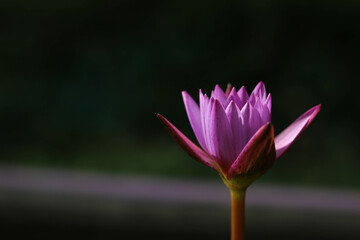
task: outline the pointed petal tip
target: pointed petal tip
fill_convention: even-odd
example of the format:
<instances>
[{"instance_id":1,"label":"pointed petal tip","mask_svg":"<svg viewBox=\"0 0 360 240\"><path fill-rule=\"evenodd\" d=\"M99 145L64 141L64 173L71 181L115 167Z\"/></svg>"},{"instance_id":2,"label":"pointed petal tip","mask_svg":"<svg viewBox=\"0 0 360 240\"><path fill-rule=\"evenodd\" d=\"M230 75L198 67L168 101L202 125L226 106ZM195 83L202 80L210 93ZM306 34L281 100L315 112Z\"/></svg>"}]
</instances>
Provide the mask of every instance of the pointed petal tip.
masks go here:
<instances>
[{"instance_id":1,"label":"pointed petal tip","mask_svg":"<svg viewBox=\"0 0 360 240\"><path fill-rule=\"evenodd\" d=\"M228 103L227 108L232 107L236 106L235 105L235 104L234 100L230 100L229 105Z\"/></svg>"},{"instance_id":2,"label":"pointed petal tip","mask_svg":"<svg viewBox=\"0 0 360 240\"><path fill-rule=\"evenodd\" d=\"M166 120L167 119L160 114L158 113L155 113L155 116L160 120L163 125L164 123Z\"/></svg>"},{"instance_id":3,"label":"pointed petal tip","mask_svg":"<svg viewBox=\"0 0 360 240\"><path fill-rule=\"evenodd\" d=\"M265 123L262 127L260 127L256 134L263 134L267 136L270 135L274 135L274 127L272 123L270 122Z\"/></svg>"},{"instance_id":4,"label":"pointed petal tip","mask_svg":"<svg viewBox=\"0 0 360 240\"><path fill-rule=\"evenodd\" d=\"M321 110L322 104L317 104L319 105L316 105L308 110L308 112L312 111L319 112Z\"/></svg>"},{"instance_id":5,"label":"pointed petal tip","mask_svg":"<svg viewBox=\"0 0 360 240\"><path fill-rule=\"evenodd\" d=\"M316 114L321 110L322 104L319 104L317 105L310 109L310 110L314 109L316 113Z\"/></svg>"},{"instance_id":6,"label":"pointed petal tip","mask_svg":"<svg viewBox=\"0 0 360 240\"><path fill-rule=\"evenodd\" d=\"M158 113L154 113L155 117L156 117L161 120L165 118L160 114Z\"/></svg>"},{"instance_id":7,"label":"pointed petal tip","mask_svg":"<svg viewBox=\"0 0 360 240\"><path fill-rule=\"evenodd\" d=\"M222 93L223 91L223 89L217 84L216 83L214 90L212 91L220 91L220 89Z\"/></svg>"},{"instance_id":8,"label":"pointed petal tip","mask_svg":"<svg viewBox=\"0 0 360 240\"><path fill-rule=\"evenodd\" d=\"M215 106L214 111L217 112L221 111L225 112L225 107L221 102L220 100L216 99L214 99L214 108ZM217 115L215 112L215 116Z\"/></svg>"},{"instance_id":9,"label":"pointed petal tip","mask_svg":"<svg viewBox=\"0 0 360 240\"><path fill-rule=\"evenodd\" d=\"M301 134L309 125L317 115L321 109L321 104L318 104L310 109L304 113L279 134L276 136L275 140L276 154L276 158L278 158L284 154Z\"/></svg>"},{"instance_id":10,"label":"pointed petal tip","mask_svg":"<svg viewBox=\"0 0 360 240\"><path fill-rule=\"evenodd\" d=\"M305 115L310 115L310 116L306 125L306 127L310 124L319 112L321 109L321 104L319 104L315 106L310 109L303 114L302 116Z\"/></svg>"},{"instance_id":11,"label":"pointed petal tip","mask_svg":"<svg viewBox=\"0 0 360 240\"><path fill-rule=\"evenodd\" d=\"M238 90L238 94L239 93L245 92L244 93L246 92L246 94L248 94L247 90L245 86L243 86Z\"/></svg>"},{"instance_id":12,"label":"pointed petal tip","mask_svg":"<svg viewBox=\"0 0 360 240\"><path fill-rule=\"evenodd\" d=\"M263 81L259 81L255 87L254 90L259 90L257 89L265 88L265 85Z\"/></svg>"},{"instance_id":13,"label":"pointed petal tip","mask_svg":"<svg viewBox=\"0 0 360 240\"><path fill-rule=\"evenodd\" d=\"M183 90L181 93L184 98L184 96L188 96L190 95L186 92L188 91Z\"/></svg>"},{"instance_id":14,"label":"pointed petal tip","mask_svg":"<svg viewBox=\"0 0 360 240\"><path fill-rule=\"evenodd\" d=\"M189 120L190 124L199 143L203 149L206 149L205 139L204 138L204 134L201 117L200 109L198 104L194 100L187 92L183 91L183 99L185 107ZM200 103L200 98L199 101Z\"/></svg>"},{"instance_id":15,"label":"pointed petal tip","mask_svg":"<svg viewBox=\"0 0 360 240\"><path fill-rule=\"evenodd\" d=\"M214 116L217 116L217 114L222 107L224 109L222 105L218 99L214 99L214 104L213 102L214 110Z\"/></svg>"},{"instance_id":16,"label":"pointed petal tip","mask_svg":"<svg viewBox=\"0 0 360 240\"><path fill-rule=\"evenodd\" d=\"M262 127L262 128L266 129L263 131L267 132L265 131L270 131L274 132L274 128L272 123L270 122L265 123Z\"/></svg>"},{"instance_id":17,"label":"pointed petal tip","mask_svg":"<svg viewBox=\"0 0 360 240\"><path fill-rule=\"evenodd\" d=\"M186 91L185 90L181 92L182 97L184 104L186 102L188 98L191 98L190 94Z\"/></svg>"},{"instance_id":18,"label":"pointed petal tip","mask_svg":"<svg viewBox=\"0 0 360 240\"><path fill-rule=\"evenodd\" d=\"M157 116L163 125L169 133L182 148L189 156L198 161L212 168L221 174L223 174L221 169L215 161L202 149L195 144L189 139L179 130L169 121L166 118L159 114L157 114Z\"/></svg>"}]
</instances>

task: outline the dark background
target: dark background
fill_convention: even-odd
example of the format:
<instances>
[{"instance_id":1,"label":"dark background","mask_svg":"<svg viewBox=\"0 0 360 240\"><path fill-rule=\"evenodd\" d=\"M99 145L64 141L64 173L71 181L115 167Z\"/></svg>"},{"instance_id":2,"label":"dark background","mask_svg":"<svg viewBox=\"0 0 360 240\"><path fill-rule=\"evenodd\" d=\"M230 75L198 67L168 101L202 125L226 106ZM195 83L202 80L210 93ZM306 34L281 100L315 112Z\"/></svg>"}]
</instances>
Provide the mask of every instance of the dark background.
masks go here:
<instances>
[{"instance_id":1,"label":"dark background","mask_svg":"<svg viewBox=\"0 0 360 240\"><path fill-rule=\"evenodd\" d=\"M129 1L39 1L14 0L1 2L0 9L0 133L0 162L13 164L123 172L174 176L217 177L213 172L188 158L168 136L155 117L154 112L160 112L187 134L193 137L183 105L180 92L186 89L196 100L199 87L209 93L216 83L225 88L228 82L239 88L244 84L250 92L258 81L264 81L273 98L273 123L278 133L309 108L320 103L324 106L319 115L300 139L278 162L273 169L264 179L308 184L350 187L360 187L359 135L359 107L358 92L359 80L359 5L357 1Z\"/></svg>"},{"instance_id":2,"label":"dark background","mask_svg":"<svg viewBox=\"0 0 360 240\"><path fill-rule=\"evenodd\" d=\"M193 179L210 179L220 181L216 173L188 157L168 135L154 115L157 111L164 115L189 137L194 139L181 98L181 90L187 90L196 100L199 88L208 93L217 83L224 88L230 83L239 88L244 84L250 92L259 81L263 81L273 97L272 120L277 134L309 108L321 103L323 108L314 121L292 147L259 182L264 183L360 190L359 81L360 1L283 0L215 1L142 1L138 0L106 1L85 0L69 1L47 0L1 0L0 8L0 164L4 166L47 168L108 174L123 174ZM179 233L177 228L170 228L165 231L148 225L153 215L140 229L136 222L143 217L140 212L118 228L116 217L109 223L89 225L76 225L80 236L98 231L98 236L132 234L142 228L148 236L160 239L177 232L182 236L204 236L204 232L196 233L183 225L183 233ZM2 218L5 223L10 219L24 219L9 225L10 232L20 229L37 232L43 228L49 232L75 229L69 215L29 209L23 215L21 208L15 206L20 215ZM302 228L297 221L285 234L283 230L268 228L263 233L256 228L257 218L252 218L252 227L248 235L264 237L267 233L292 239L296 236L308 239L313 233L304 231L301 235L294 234ZM189 221L180 213L188 210L177 209L168 223ZM215 235L207 231L208 236L223 236L229 229L221 228ZM321 236L327 231L325 223L323 231L311 224L311 228ZM53 225L47 221L48 214L57 219ZM303 223L312 222L311 215L307 215ZM222 219L228 219L228 215L221 210ZM339 237L332 235L336 240L345 235L339 230ZM261 212L258 219L265 219ZM168 221L164 218L159 225ZM335 215L331 219L340 220Z\"/></svg>"}]
</instances>

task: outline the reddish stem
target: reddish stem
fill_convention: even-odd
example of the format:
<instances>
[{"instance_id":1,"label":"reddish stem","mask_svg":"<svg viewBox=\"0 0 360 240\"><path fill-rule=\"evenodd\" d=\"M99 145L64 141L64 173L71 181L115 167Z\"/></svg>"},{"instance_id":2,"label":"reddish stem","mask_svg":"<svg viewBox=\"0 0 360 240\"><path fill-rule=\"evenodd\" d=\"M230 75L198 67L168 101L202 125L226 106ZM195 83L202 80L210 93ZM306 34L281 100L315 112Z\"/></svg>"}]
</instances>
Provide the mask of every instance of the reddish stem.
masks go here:
<instances>
[{"instance_id":1,"label":"reddish stem","mask_svg":"<svg viewBox=\"0 0 360 240\"><path fill-rule=\"evenodd\" d=\"M246 189L230 189L231 199L231 240L244 240L244 236L245 224L244 220L245 218L245 195Z\"/></svg>"}]
</instances>

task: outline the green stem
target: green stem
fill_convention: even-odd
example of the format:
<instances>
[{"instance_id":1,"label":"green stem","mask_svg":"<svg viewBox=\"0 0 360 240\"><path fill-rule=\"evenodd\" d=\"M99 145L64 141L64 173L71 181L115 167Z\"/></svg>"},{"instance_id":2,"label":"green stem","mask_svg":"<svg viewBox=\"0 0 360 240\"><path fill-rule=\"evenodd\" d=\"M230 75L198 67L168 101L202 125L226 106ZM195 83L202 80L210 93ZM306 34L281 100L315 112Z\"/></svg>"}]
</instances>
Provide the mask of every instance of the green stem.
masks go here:
<instances>
[{"instance_id":1,"label":"green stem","mask_svg":"<svg viewBox=\"0 0 360 240\"><path fill-rule=\"evenodd\" d=\"M244 240L245 221L245 197L246 189L230 189L231 199L231 240Z\"/></svg>"}]
</instances>

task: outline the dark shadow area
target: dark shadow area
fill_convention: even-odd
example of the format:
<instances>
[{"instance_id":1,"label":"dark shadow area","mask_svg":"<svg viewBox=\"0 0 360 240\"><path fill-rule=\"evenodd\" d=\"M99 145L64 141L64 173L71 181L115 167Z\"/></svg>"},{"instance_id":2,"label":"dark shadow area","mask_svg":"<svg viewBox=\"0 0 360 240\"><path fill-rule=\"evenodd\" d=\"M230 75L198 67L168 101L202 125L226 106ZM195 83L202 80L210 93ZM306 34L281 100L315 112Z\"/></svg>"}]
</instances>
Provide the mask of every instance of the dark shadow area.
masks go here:
<instances>
[{"instance_id":1,"label":"dark shadow area","mask_svg":"<svg viewBox=\"0 0 360 240\"><path fill-rule=\"evenodd\" d=\"M184 205L171 205L141 204L137 205L122 202L117 204L115 212L104 214L95 213L90 211L72 211L61 209L55 209L39 207L19 206L15 208L2 209L2 214L0 218L0 223L4 230L3 234L11 234L14 238L22 236L33 237L44 239L82 239L86 238L97 239L170 239L229 239L229 209L220 207ZM360 233L356 223L360 218L349 215L296 211L287 211L276 209L257 209L249 208L247 222L247 239L307 239L329 239L334 240L345 239L354 240L359 239Z\"/></svg>"}]
</instances>

